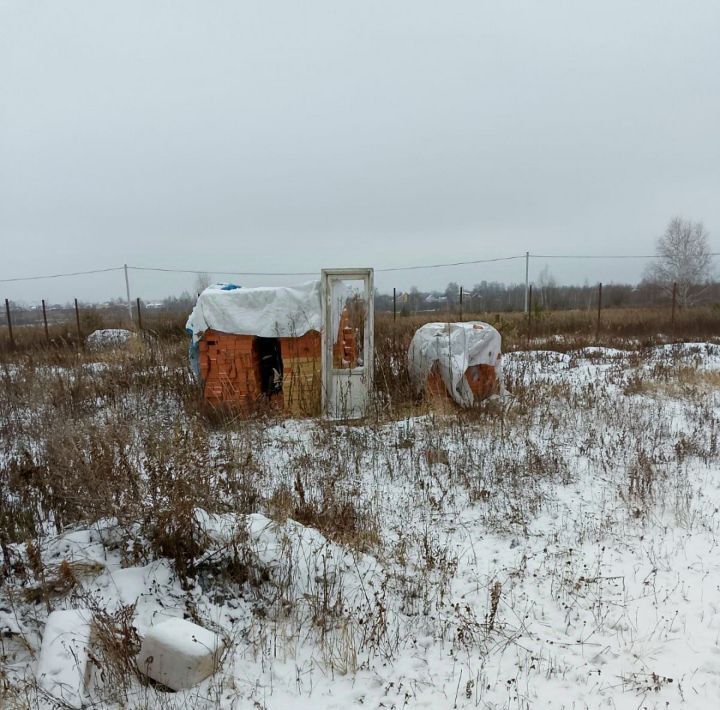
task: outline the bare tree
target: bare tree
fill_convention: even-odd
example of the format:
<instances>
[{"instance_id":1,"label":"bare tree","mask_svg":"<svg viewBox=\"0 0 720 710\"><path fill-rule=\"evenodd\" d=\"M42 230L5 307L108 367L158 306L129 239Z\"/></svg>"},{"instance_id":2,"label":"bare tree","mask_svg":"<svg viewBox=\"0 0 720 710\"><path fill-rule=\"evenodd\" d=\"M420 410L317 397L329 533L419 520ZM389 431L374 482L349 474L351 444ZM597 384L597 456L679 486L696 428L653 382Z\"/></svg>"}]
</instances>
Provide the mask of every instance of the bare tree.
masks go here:
<instances>
[{"instance_id":1,"label":"bare tree","mask_svg":"<svg viewBox=\"0 0 720 710\"><path fill-rule=\"evenodd\" d=\"M556 281L549 269L549 265L545 263L545 265L539 274L537 283L539 294L538 294L540 302L544 308L551 308L551 298L552 292L556 289L557 285Z\"/></svg>"},{"instance_id":2,"label":"bare tree","mask_svg":"<svg viewBox=\"0 0 720 710\"><path fill-rule=\"evenodd\" d=\"M421 296L418 287L413 285L410 290L409 301L410 309L412 313L417 313L420 304Z\"/></svg>"},{"instance_id":3,"label":"bare tree","mask_svg":"<svg viewBox=\"0 0 720 710\"><path fill-rule=\"evenodd\" d=\"M659 286L668 292L672 292L673 283L677 283L677 299L680 306L690 305L703 291L710 279L712 262L707 232L702 223L675 217L669 223L664 233L656 242L657 261L646 269L646 280Z\"/></svg>"},{"instance_id":4,"label":"bare tree","mask_svg":"<svg viewBox=\"0 0 720 710\"><path fill-rule=\"evenodd\" d=\"M211 275L207 273L198 273L195 280L195 290L198 295L200 293L213 283Z\"/></svg>"},{"instance_id":5,"label":"bare tree","mask_svg":"<svg viewBox=\"0 0 720 710\"><path fill-rule=\"evenodd\" d=\"M450 282L445 289L444 294L447 300L448 305L455 305L459 300L459 292L460 286L455 282Z\"/></svg>"}]
</instances>

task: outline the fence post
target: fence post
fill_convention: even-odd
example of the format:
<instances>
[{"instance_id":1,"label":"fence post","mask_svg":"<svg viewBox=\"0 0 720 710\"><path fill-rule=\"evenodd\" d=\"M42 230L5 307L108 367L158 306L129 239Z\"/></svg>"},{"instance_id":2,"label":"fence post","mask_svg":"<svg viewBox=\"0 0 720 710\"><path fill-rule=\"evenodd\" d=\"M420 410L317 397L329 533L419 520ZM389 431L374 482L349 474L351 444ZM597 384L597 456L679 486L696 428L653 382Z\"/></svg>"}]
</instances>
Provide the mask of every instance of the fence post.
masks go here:
<instances>
[{"instance_id":1,"label":"fence post","mask_svg":"<svg viewBox=\"0 0 720 710\"><path fill-rule=\"evenodd\" d=\"M5 298L5 302L7 321L11 348L13 349L15 348L15 344L12 326L10 306L9 299Z\"/></svg>"},{"instance_id":2,"label":"fence post","mask_svg":"<svg viewBox=\"0 0 720 710\"><path fill-rule=\"evenodd\" d=\"M602 296L602 282L600 282L598 289L598 308L597 315L596 336L596 340L599 338L601 323Z\"/></svg>"},{"instance_id":3,"label":"fence post","mask_svg":"<svg viewBox=\"0 0 720 710\"><path fill-rule=\"evenodd\" d=\"M47 320L46 305L45 299L42 299L42 307L44 327L47 344L50 342L48 324Z\"/></svg>"},{"instance_id":4,"label":"fence post","mask_svg":"<svg viewBox=\"0 0 720 710\"><path fill-rule=\"evenodd\" d=\"M673 282L672 298L671 321L671 335L674 340L675 337L675 319L676 309L677 287L677 282Z\"/></svg>"},{"instance_id":5,"label":"fence post","mask_svg":"<svg viewBox=\"0 0 720 710\"><path fill-rule=\"evenodd\" d=\"M459 319L462 323L463 319L463 286L460 286L459 299Z\"/></svg>"},{"instance_id":6,"label":"fence post","mask_svg":"<svg viewBox=\"0 0 720 710\"><path fill-rule=\"evenodd\" d=\"M143 327L142 323L141 304L140 298L138 296L136 300L137 304L138 329L142 332Z\"/></svg>"},{"instance_id":7,"label":"fence post","mask_svg":"<svg viewBox=\"0 0 720 710\"><path fill-rule=\"evenodd\" d=\"M396 289L397 288L393 287L393 323L395 323L396 319Z\"/></svg>"},{"instance_id":8,"label":"fence post","mask_svg":"<svg viewBox=\"0 0 720 710\"><path fill-rule=\"evenodd\" d=\"M84 348L84 345L82 337L81 330L78 301L75 297L74 302L76 319L76 323L78 339L79 347Z\"/></svg>"}]
</instances>

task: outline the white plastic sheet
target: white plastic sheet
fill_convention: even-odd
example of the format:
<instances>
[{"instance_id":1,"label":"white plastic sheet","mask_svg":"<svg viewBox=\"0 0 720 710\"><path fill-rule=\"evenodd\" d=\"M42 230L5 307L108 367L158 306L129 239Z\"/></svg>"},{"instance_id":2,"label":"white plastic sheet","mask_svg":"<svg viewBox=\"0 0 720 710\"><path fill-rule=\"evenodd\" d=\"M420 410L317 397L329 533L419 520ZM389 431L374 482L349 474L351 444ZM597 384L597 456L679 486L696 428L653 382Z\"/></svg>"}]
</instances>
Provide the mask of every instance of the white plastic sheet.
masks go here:
<instances>
[{"instance_id":1,"label":"white plastic sheet","mask_svg":"<svg viewBox=\"0 0 720 710\"><path fill-rule=\"evenodd\" d=\"M451 397L463 407L473 406L474 395L464 375L467 368L476 365L491 365L497 368L498 381L502 384L500 361L499 357L502 343L500 333L489 324L477 321L458 323L431 323L423 326L417 330L411 342L408 353L409 374L418 393L424 388L433 365L437 362L437 369Z\"/></svg>"},{"instance_id":2,"label":"white plastic sheet","mask_svg":"<svg viewBox=\"0 0 720 710\"><path fill-rule=\"evenodd\" d=\"M195 344L207 329L228 333L272 337L299 337L311 330L322 331L321 293L321 285L319 280L292 287L260 287L227 289L221 285L210 286L201 293L186 325L187 330L191 332Z\"/></svg>"},{"instance_id":3,"label":"white plastic sheet","mask_svg":"<svg viewBox=\"0 0 720 710\"><path fill-rule=\"evenodd\" d=\"M81 708L84 704L91 630L92 613L86 609L54 610L48 617L45 625L36 674L39 687L61 703L63 707Z\"/></svg>"}]
</instances>

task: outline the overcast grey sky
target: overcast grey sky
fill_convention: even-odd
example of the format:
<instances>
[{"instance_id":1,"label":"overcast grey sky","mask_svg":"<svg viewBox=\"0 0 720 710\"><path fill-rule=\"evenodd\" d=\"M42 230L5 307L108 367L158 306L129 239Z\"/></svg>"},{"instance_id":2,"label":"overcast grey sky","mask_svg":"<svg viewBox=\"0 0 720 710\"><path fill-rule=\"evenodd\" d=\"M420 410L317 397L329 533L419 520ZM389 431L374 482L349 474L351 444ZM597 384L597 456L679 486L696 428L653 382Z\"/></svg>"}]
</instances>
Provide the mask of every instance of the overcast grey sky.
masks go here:
<instances>
[{"instance_id":1,"label":"overcast grey sky","mask_svg":"<svg viewBox=\"0 0 720 710\"><path fill-rule=\"evenodd\" d=\"M214 270L313 271L325 266L396 266L490 257L519 253L645 253L675 213L705 221L715 251L720 247L720 4L717 0L665 2L655 0L584 2L485 0L286 1L0 0L0 278L132 264ZM1 285L0 296L21 300L103 299L124 293L121 275ZM441 287L451 280L469 285L484 280L521 281L522 263L379 275L380 288ZM629 262L548 262L554 277L563 282L636 280L644 264ZM151 298L193 287L192 276L134 275L133 294ZM247 285L303 279L236 279ZM535 274L547 263L536 260Z\"/></svg>"}]
</instances>

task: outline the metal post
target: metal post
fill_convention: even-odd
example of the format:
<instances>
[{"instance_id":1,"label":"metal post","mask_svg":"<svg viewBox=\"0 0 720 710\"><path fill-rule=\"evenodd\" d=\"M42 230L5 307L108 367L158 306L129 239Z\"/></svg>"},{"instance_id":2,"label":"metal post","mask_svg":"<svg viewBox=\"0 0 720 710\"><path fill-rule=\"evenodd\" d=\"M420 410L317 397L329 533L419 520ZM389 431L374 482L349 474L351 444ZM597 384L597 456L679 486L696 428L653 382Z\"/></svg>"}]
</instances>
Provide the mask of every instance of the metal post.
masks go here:
<instances>
[{"instance_id":1,"label":"metal post","mask_svg":"<svg viewBox=\"0 0 720 710\"><path fill-rule=\"evenodd\" d=\"M672 299L671 322L671 334L674 339L675 336L675 318L676 310L677 288L677 282L673 283Z\"/></svg>"},{"instance_id":2,"label":"metal post","mask_svg":"<svg viewBox=\"0 0 720 710\"><path fill-rule=\"evenodd\" d=\"M137 304L137 308L138 328L141 332L143 328L142 323L141 306L141 302L139 297L138 296L136 300Z\"/></svg>"},{"instance_id":3,"label":"metal post","mask_svg":"<svg viewBox=\"0 0 720 710\"><path fill-rule=\"evenodd\" d=\"M394 286L393 291L393 321L395 324L396 318L396 289Z\"/></svg>"},{"instance_id":4,"label":"metal post","mask_svg":"<svg viewBox=\"0 0 720 710\"><path fill-rule=\"evenodd\" d=\"M126 294L128 313L129 313L130 323L133 324L133 317L129 283L128 268L127 264L124 264L124 272L126 287Z\"/></svg>"},{"instance_id":5,"label":"metal post","mask_svg":"<svg viewBox=\"0 0 720 710\"><path fill-rule=\"evenodd\" d=\"M462 323L463 317L463 286L460 286L459 299L459 319Z\"/></svg>"},{"instance_id":6,"label":"metal post","mask_svg":"<svg viewBox=\"0 0 720 710\"><path fill-rule=\"evenodd\" d=\"M528 299L527 322L527 333L528 343L531 335L532 306L532 286L530 283L528 290Z\"/></svg>"},{"instance_id":7,"label":"metal post","mask_svg":"<svg viewBox=\"0 0 720 710\"><path fill-rule=\"evenodd\" d=\"M79 347L84 347L82 336L80 323L79 308L77 298L74 299L76 321L77 333L78 337Z\"/></svg>"},{"instance_id":8,"label":"metal post","mask_svg":"<svg viewBox=\"0 0 720 710\"><path fill-rule=\"evenodd\" d=\"M5 298L5 303L7 319L8 328L11 347L13 349L15 348L15 344L12 326L10 306L9 299Z\"/></svg>"},{"instance_id":9,"label":"metal post","mask_svg":"<svg viewBox=\"0 0 720 710\"><path fill-rule=\"evenodd\" d=\"M596 335L596 339L600 338L599 337L601 321L602 296L602 282L600 282L598 292L598 305L597 318Z\"/></svg>"},{"instance_id":10,"label":"metal post","mask_svg":"<svg viewBox=\"0 0 720 710\"><path fill-rule=\"evenodd\" d=\"M524 308L525 312L529 314L530 303L529 292L529 252L526 252L526 257L525 290L525 304Z\"/></svg>"},{"instance_id":11,"label":"metal post","mask_svg":"<svg viewBox=\"0 0 720 710\"><path fill-rule=\"evenodd\" d=\"M46 341L49 343L50 341L46 310L46 303L44 299L42 299L42 307L44 326L45 333L46 337Z\"/></svg>"}]
</instances>

